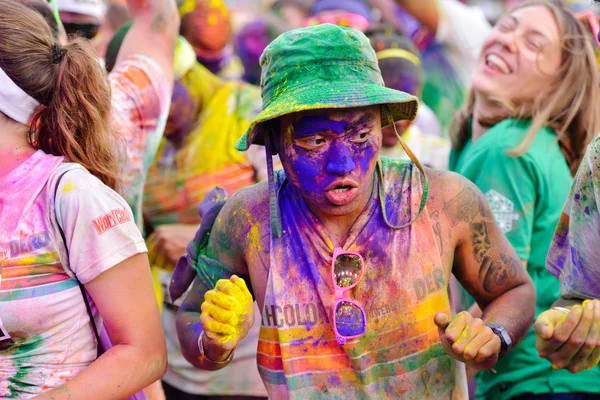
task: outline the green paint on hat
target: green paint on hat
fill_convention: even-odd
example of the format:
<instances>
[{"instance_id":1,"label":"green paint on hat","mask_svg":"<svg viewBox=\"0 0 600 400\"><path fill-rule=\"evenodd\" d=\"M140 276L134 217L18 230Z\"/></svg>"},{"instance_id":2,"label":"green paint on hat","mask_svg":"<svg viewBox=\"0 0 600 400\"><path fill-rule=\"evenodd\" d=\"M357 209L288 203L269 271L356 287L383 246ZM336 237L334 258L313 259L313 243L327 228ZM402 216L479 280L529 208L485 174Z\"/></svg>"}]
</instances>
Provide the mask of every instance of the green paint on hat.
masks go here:
<instances>
[{"instance_id":1,"label":"green paint on hat","mask_svg":"<svg viewBox=\"0 0 600 400\"><path fill-rule=\"evenodd\" d=\"M418 107L417 98L406 93L385 87L374 51L365 35L357 30L330 24L324 24L293 30L282 34L265 49L261 57L261 86L263 103L261 112L251 123L248 130L236 144L236 150L245 151L253 144L264 145L264 137L261 127L261 123L289 114L307 110L337 108L361 107L375 105L388 105L383 109L389 112L395 121L415 118ZM388 121L387 114L382 119L382 125L386 125Z\"/></svg>"}]
</instances>

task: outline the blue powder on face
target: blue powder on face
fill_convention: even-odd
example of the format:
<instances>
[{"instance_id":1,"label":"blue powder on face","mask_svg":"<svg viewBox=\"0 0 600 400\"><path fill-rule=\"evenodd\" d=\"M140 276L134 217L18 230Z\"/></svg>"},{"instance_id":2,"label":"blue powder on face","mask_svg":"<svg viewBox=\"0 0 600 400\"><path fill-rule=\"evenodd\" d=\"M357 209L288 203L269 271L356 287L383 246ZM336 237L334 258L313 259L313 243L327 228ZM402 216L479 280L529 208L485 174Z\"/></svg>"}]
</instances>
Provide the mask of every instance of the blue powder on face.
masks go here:
<instances>
[{"instance_id":1,"label":"blue powder on face","mask_svg":"<svg viewBox=\"0 0 600 400\"><path fill-rule=\"evenodd\" d=\"M321 116L305 116L294 124L294 136L297 138L305 137L328 131L340 134L343 133L348 125L348 121L335 121L331 120L327 117Z\"/></svg>"}]
</instances>

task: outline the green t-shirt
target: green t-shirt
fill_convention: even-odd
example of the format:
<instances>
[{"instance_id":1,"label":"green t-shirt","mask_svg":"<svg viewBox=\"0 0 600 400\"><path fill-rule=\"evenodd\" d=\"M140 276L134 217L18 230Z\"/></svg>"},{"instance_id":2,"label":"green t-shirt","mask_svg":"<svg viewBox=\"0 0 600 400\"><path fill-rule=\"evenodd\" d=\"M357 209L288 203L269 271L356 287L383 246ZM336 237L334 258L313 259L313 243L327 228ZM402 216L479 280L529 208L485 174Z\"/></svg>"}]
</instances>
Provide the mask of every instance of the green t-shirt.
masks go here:
<instances>
[{"instance_id":1,"label":"green t-shirt","mask_svg":"<svg viewBox=\"0 0 600 400\"><path fill-rule=\"evenodd\" d=\"M510 157L505 153L522 142L531 124L530 120L518 120L509 119L495 125L474 144L470 139L461 151L452 151L450 158L450 170L461 174L475 183L484 194L500 227L520 257L528 263L527 269L537 290L536 315L548 309L560 294L560 282L546 270L545 264L547 253L572 182L570 171L566 161L560 150L554 132L546 127L539 131L528 151L520 157ZM532 327L521 343L496 364L497 375L485 370L477 375L477 399L505 400L526 393L562 393L585 392L600 393L600 386L589 383L600 382L600 367L574 375L565 370L553 370L549 361L538 357L535 345L535 335Z\"/></svg>"}]
</instances>

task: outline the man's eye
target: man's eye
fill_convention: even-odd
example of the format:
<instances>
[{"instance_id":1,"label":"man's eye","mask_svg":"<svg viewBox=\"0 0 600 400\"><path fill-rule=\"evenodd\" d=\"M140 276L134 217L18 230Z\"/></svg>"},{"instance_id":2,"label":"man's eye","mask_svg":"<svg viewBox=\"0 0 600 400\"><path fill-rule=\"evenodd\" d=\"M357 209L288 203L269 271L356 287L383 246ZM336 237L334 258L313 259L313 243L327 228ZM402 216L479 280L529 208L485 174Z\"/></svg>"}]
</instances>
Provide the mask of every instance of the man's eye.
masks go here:
<instances>
[{"instance_id":1,"label":"man's eye","mask_svg":"<svg viewBox=\"0 0 600 400\"><path fill-rule=\"evenodd\" d=\"M370 133L369 131L365 131L354 135L355 136L352 136L351 140L356 143L363 143L367 141L369 137Z\"/></svg>"},{"instance_id":2,"label":"man's eye","mask_svg":"<svg viewBox=\"0 0 600 400\"><path fill-rule=\"evenodd\" d=\"M320 136L311 136L313 137L309 137L295 140L297 141L295 142L302 147L308 149L314 149L319 148L326 144L326 139Z\"/></svg>"},{"instance_id":3,"label":"man's eye","mask_svg":"<svg viewBox=\"0 0 600 400\"><path fill-rule=\"evenodd\" d=\"M326 142L324 138L317 138L309 141L310 144L317 146L325 143Z\"/></svg>"}]
</instances>

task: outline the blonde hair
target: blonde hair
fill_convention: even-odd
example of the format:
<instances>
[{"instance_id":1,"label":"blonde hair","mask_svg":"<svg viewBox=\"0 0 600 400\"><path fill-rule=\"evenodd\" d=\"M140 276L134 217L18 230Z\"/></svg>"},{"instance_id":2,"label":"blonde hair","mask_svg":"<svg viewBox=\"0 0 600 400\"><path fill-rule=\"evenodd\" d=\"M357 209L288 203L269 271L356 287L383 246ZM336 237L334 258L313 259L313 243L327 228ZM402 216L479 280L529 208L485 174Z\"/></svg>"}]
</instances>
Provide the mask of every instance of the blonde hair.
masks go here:
<instances>
[{"instance_id":1,"label":"blonde hair","mask_svg":"<svg viewBox=\"0 0 600 400\"><path fill-rule=\"evenodd\" d=\"M551 84L540 93L532 102L515 107L500 99L507 111L505 118L531 118L532 124L523 141L516 147L508 151L509 156L518 157L527 152L539 130L545 126L554 129L572 174L575 174L584 155L586 146L596 134L600 132L600 93L598 67L589 34L582 23L578 21L565 4L559 1L531 0L512 10L535 6L543 6L551 12L557 22L561 36L562 59L561 64ZM475 100L475 94L472 88L465 104L454 119L451 129L452 142L455 149L462 149L468 139L468 124L472 117Z\"/></svg>"},{"instance_id":2,"label":"blonde hair","mask_svg":"<svg viewBox=\"0 0 600 400\"><path fill-rule=\"evenodd\" d=\"M49 26L37 12L13 0L0 0L0 67L24 91L43 105L32 117L28 139L32 146L49 154L64 156L68 161L79 163L108 186L115 189L118 179L118 139L110 124L111 107L109 86L105 72L96 59L95 52L84 39L78 39L63 48L58 44Z\"/></svg>"}]
</instances>

